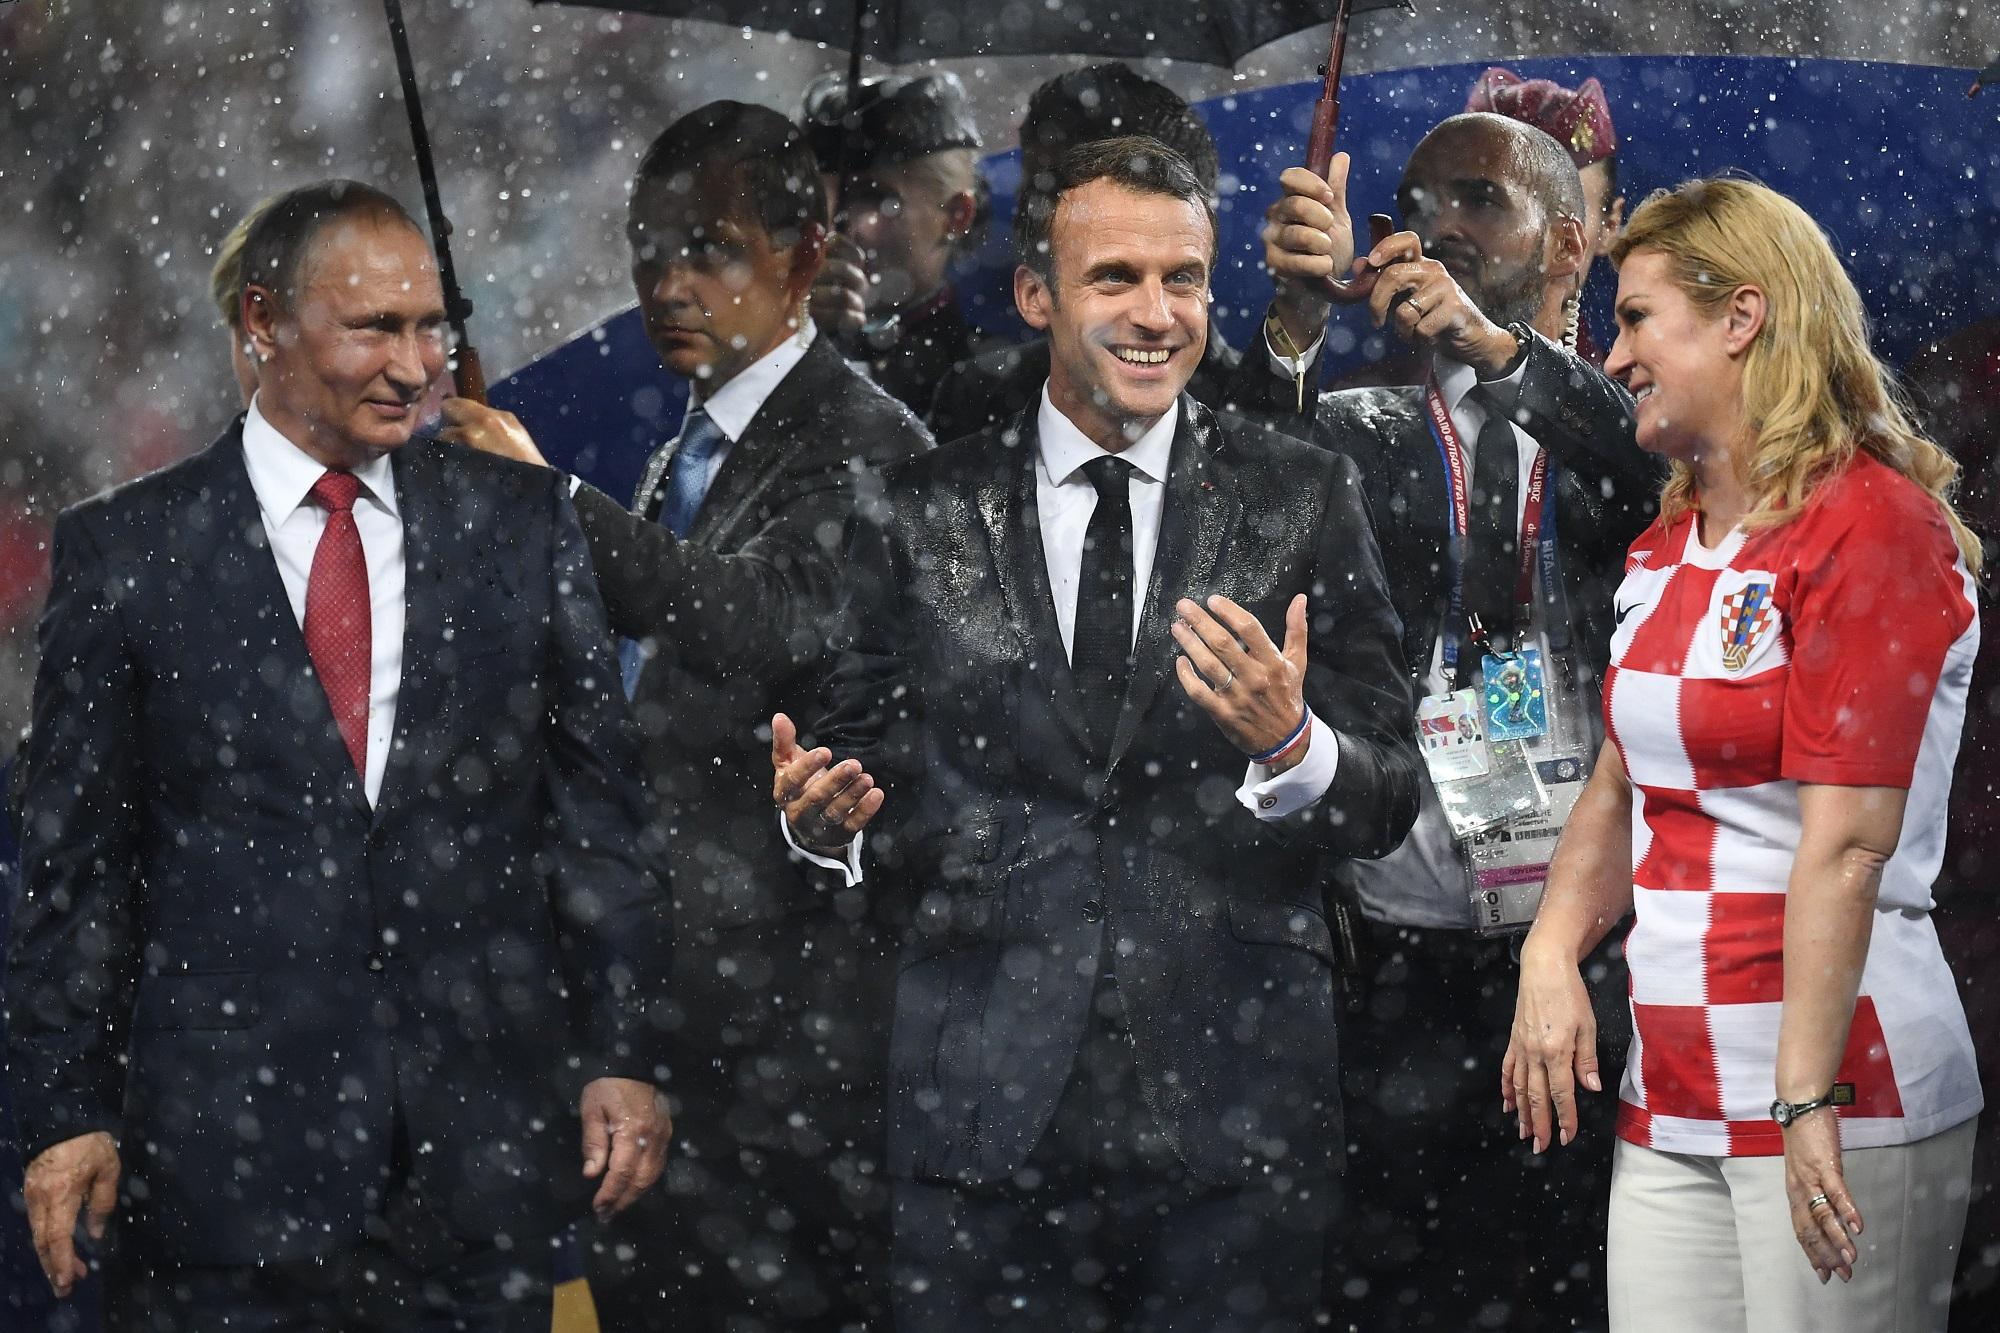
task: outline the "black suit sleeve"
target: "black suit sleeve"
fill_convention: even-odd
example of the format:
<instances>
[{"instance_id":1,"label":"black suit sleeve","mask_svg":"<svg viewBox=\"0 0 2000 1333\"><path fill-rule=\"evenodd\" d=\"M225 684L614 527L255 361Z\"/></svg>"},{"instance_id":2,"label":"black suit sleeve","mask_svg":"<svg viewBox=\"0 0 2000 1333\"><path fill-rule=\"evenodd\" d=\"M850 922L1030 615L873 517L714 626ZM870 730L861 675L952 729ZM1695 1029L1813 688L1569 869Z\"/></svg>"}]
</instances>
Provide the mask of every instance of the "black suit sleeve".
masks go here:
<instances>
[{"instance_id":1,"label":"black suit sleeve","mask_svg":"<svg viewBox=\"0 0 2000 1333\"><path fill-rule=\"evenodd\" d=\"M1308 663L1304 694L1309 708L1338 736L1339 758L1332 784L1319 801L1275 823L1282 836L1308 839L1341 856L1375 858L1399 846L1417 818L1421 764L1415 742L1410 678L1401 651L1402 626L1392 606L1366 498L1353 462L1336 455L1330 459L1332 475L1316 546L1313 584L1308 603Z\"/></svg>"},{"instance_id":2,"label":"black suit sleeve","mask_svg":"<svg viewBox=\"0 0 2000 1333\"><path fill-rule=\"evenodd\" d=\"M119 1132L126 1027L139 961L133 925L136 837L141 809L130 739L138 733L139 680L116 599L121 580L77 514L69 514L55 528L52 588L40 626L41 667L35 685L32 729L23 753L22 894L12 921L6 991L9 1064L25 1158L63 1140L100 1130Z\"/></svg>"},{"instance_id":3,"label":"black suit sleeve","mask_svg":"<svg viewBox=\"0 0 2000 1333\"><path fill-rule=\"evenodd\" d=\"M1656 459L1639 448L1635 438L1634 402L1623 386L1580 357L1539 334L1532 333L1516 405L1517 417L1525 430L1548 450L1560 466L1608 489L1612 508L1630 508L1636 513L1655 503L1665 471ZM1649 513L1632 535L1651 521Z\"/></svg>"},{"instance_id":4,"label":"black suit sleeve","mask_svg":"<svg viewBox=\"0 0 2000 1333\"><path fill-rule=\"evenodd\" d=\"M571 990L584 1028L583 1080L611 1075L655 1082L657 1068L667 1063L666 1018L672 927L662 848L643 841L647 824L638 739L623 693L587 546L570 501L552 485L553 529L552 541L553 617L549 638L548 793L552 900Z\"/></svg>"},{"instance_id":5,"label":"black suit sleeve","mask_svg":"<svg viewBox=\"0 0 2000 1333\"><path fill-rule=\"evenodd\" d=\"M857 457L843 447L802 450L770 492L762 526L736 549L722 553L680 540L660 524L635 516L610 497L585 484L574 499L592 553L612 630L627 638L655 637L669 643L682 666L710 678L784 680L821 656L837 594L839 545L843 526L858 491L871 487L878 466L920 451L929 444L912 423L879 433Z\"/></svg>"},{"instance_id":6,"label":"black suit sleeve","mask_svg":"<svg viewBox=\"0 0 2000 1333\"><path fill-rule=\"evenodd\" d=\"M831 747L837 758L854 757L888 789L893 803L895 786L914 777L919 769L920 734L923 717L923 683L910 667L914 652L914 631L898 594L908 583L887 505L858 509L849 525L840 613L833 637L834 657L824 695L826 710L813 728L815 743Z\"/></svg>"}]
</instances>

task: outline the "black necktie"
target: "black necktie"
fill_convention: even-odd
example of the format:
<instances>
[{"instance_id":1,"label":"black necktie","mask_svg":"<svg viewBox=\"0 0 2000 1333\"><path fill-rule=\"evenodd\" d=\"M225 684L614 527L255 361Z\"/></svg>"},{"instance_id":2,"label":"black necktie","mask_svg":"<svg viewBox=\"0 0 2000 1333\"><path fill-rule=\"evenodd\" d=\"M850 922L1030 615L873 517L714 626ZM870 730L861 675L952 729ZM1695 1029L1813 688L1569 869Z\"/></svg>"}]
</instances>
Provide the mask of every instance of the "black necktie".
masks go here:
<instances>
[{"instance_id":1,"label":"black necktie","mask_svg":"<svg viewBox=\"0 0 2000 1333\"><path fill-rule=\"evenodd\" d=\"M1478 385L1470 394L1485 410L1485 421L1479 432L1473 464L1464 569L1464 596L1467 615L1476 615L1490 637L1512 641L1516 627L1515 589L1519 571L1517 514L1519 482L1519 456L1504 389L1497 395Z\"/></svg>"},{"instance_id":2,"label":"black necktie","mask_svg":"<svg viewBox=\"0 0 2000 1333\"><path fill-rule=\"evenodd\" d=\"M1112 456L1099 456L1082 467L1099 496L1087 526L1081 563L1070 661L1099 757L1107 756L1126 690L1131 661L1133 590L1133 540L1128 478L1132 469L1128 461Z\"/></svg>"}]
</instances>

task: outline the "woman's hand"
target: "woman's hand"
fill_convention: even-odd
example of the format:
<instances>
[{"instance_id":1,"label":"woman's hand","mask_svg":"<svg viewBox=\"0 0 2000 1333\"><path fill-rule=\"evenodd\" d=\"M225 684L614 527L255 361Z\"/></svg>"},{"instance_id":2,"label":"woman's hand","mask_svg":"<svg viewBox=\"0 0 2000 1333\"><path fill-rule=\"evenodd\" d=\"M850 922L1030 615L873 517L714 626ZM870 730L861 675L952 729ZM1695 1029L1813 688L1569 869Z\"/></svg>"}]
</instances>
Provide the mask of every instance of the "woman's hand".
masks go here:
<instances>
[{"instance_id":1,"label":"woman's hand","mask_svg":"<svg viewBox=\"0 0 2000 1333\"><path fill-rule=\"evenodd\" d=\"M1845 1281L1851 1281L1857 1251L1852 1238L1863 1232L1862 1218L1843 1180L1837 1117L1831 1108L1820 1108L1801 1117L1784 1129L1786 1187L1794 1233L1822 1284L1835 1272Z\"/></svg>"},{"instance_id":2,"label":"woman's hand","mask_svg":"<svg viewBox=\"0 0 2000 1333\"><path fill-rule=\"evenodd\" d=\"M1588 993L1575 959L1536 948L1532 937L1523 950L1515 1019L1501 1074L1503 1110L1517 1115L1520 1139L1533 1138L1535 1153L1543 1152L1557 1133L1565 1146L1577 1135L1576 1085L1597 1093L1602 1090L1595 1045L1597 1032Z\"/></svg>"}]
</instances>

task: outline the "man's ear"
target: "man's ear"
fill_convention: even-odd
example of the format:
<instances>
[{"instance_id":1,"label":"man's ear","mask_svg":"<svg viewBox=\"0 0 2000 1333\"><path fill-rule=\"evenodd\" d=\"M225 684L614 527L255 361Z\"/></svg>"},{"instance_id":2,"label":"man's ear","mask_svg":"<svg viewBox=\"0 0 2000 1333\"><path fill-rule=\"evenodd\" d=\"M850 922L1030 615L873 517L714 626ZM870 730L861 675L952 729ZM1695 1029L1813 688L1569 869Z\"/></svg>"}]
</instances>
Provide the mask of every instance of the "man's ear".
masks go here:
<instances>
[{"instance_id":1,"label":"man's ear","mask_svg":"<svg viewBox=\"0 0 2000 1333\"><path fill-rule=\"evenodd\" d=\"M1740 356L1746 353L1764 327L1768 316L1768 298L1761 288L1751 284L1743 284L1732 292L1723 311L1724 347L1729 356Z\"/></svg>"},{"instance_id":2,"label":"man's ear","mask_svg":"<svg viewBox=\"0 0 2000 1333\"><path fill-rule=\"evenodd\" d=\"M947 240L955 242L970 231L977 213L978 204L971 191L959 191L946 200L943 206L945 216Z\"/></svg>"},{"instance_id":3,"label":"man's ear","mask_svg":"<svg viewBox=\"0 0 2000 1333\"><path fill-rule=\"evenodd\" d=\"M799 240L791 248L788 282L793 294L800 297L810 291L826 258L829 236L828 229L821 223L815 220L804 223Z\"/></svg>"},{"instance_id":4,"label":"man's ear","mask_svg":"<svg viewBox=\"0 0 2000 1333\"><path fill-rule=\"evenodd\" d=\"M1018 311L1025 322L1038 331L1046 330L1051 325L1054 296L1050 282L1026 264L1019 264L1014 273L1014 294Z\"/></svg>"},{"instance_id":5,"label":"man's ear","mask_svg":"<svg viewBox=\"0 0 2000 1333\"><path fill-rule=\"evenodd\" d=\"M1587 244L1581 220L1573 216L1560 215L1553 219L1549 232L1544 276L1549 279L1573 277L1584 270L1592 258Z\"/></svg>"},{"instance_id":6,"label":"man's ear","mask_svg":"<svg viewBox=\"0 0 2000 1333\"><path fill-rule=\"evenodd\" d=\"M278 347L278 327L283 318L275 293L263 284L245 284L239 299L242 336L250 345L253 358L260 362L269 361Z\"/></svg>"}]
</instances>

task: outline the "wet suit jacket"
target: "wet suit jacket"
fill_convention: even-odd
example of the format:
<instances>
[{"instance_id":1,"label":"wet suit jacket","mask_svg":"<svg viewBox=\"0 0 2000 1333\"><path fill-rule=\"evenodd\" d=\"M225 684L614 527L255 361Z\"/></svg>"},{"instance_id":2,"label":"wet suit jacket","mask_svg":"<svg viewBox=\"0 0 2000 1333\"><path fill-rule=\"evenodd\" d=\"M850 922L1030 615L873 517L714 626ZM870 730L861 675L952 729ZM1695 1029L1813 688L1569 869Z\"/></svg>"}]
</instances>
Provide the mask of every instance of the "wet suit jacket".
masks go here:
<instances>
[{"instance_id":1,"label":"wet suit jacket","mask_svg":"<svg viewBox=\"0 0 2000 1333\"><path fill-rule=\"evenodd\" d=\"M203 453L70 509L59 519L23 788L24 892L13 922L7 982L9 1068L26 1154L99 1129L120 1139L124 1234L181 1264L247 1264L303 1258L359 1241L402 1137L409 1171L443 1227L471 1242L549 1234L586 1210L577 1102L584 1082L607 1075L653 1081L670 1057L660 1018L672 939L659 861L643 844L637 749L582 534L558 476L442 443L415 440L392 456L404 540L406 632L392 748L373 809L338 731L275 562L245 465L240 421Z\"/></svg>"},{"instance_id":2,"label":"wet suit jacket","mask_svg":"<svg viewBox=\"0 0 2000 1333\"><path fill-rule=\"evenodd\" d=\"M912 896L912 916L897 978L889 1099L891 1175L977 1185L1019 1170L1043 1134L1074 1064L1099 968L1112 967L1127 1010L1140 1089L1191 1176L1206 1185L1241 1184L1274 1171L1325 1176L1341 1160L1333 952L1321 891L1327 861L1383 853L1402 839L1416 814L1418 771L1408 678L1359 479L1347 460L1255 427L1224 424L1183 395L1151 585L1126 700L1106 757L1092 744L1058 629L1034 507L1037 450L1034 413L927 454L892 475L884 523L858 525L842 653L832 680L834 707L816 730L835 754L859 757L888 788L887 806L867 839L865 872ZM1263 822L1235 800L1246 760L1174 679L1173 604L1182 596L1230 595L1279 636L1291 596L1311 597L1307 703L1338 736L1338 769L1324 797L1281 821Z\"/></svg>"}]
</instances>

